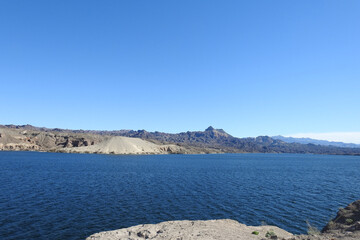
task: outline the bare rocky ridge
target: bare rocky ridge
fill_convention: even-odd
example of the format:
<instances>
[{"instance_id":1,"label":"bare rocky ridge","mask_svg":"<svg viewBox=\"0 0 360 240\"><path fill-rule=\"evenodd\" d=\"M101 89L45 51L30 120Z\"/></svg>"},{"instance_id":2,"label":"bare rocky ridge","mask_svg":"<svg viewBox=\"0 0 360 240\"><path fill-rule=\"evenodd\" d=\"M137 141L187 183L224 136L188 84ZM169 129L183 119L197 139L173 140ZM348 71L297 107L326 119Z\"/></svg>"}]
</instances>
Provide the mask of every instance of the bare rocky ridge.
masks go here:
<instances>
[{"instance_id":1,"label":"bare rocky ridge","mask_svg":"<svg viewBox=\"0 0 360 240\"><path fill-rule=\"evenodd\" d=\"M165 240L191 240L195 239L200 240L264 240L268 239L289 240L360 240L360 200L350 204L344 209L340 209L336 217L320 232L315 231L308 235L294 235L286 231L275 226L247 226L236 221L228 219L201 221L170 221L157 224L147 224L111 231L102 232L94 234L88 237L87 240L139 240L144 239Z\"/></svg>"}]
</instances>

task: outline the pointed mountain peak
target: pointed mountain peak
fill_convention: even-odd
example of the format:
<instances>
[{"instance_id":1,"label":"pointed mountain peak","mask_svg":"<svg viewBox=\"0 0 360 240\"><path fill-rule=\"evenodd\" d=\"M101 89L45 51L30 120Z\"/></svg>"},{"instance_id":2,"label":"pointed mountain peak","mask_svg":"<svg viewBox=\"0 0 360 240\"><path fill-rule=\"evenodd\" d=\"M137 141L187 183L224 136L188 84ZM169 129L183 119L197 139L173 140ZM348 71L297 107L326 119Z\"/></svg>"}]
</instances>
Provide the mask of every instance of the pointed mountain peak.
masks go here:
<instances>
[{"instance_id":1,"label":"pointed mountain peak","mask_svg":"<svg viewBox=\"0 0 360 240\"><path fill-rule=\"evenodd\" d=\"M212 136L221 137L219 136L224 137L230 137L232 136L227 133L222 129L216 129L211 126L209 126L205 131L204 133L206 134L210 134Z\"/></svg>"},{"instance_id":2,"label":"pointed mountain peak","mask_svg":"<svg viewBox=\"0 0 360 240\"><path fill-rule=\"evenodd\" d=\"M216 130L211 126L210 126L204 131L211 131Z\"/></svg>"}]
</instances>

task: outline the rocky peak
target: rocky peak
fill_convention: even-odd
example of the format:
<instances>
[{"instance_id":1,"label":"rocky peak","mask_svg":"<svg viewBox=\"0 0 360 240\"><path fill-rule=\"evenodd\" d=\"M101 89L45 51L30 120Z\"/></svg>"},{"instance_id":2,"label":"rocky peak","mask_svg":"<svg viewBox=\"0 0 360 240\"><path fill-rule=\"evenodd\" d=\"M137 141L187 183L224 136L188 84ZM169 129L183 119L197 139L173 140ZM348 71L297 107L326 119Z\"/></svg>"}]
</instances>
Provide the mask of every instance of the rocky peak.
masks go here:
<instances>
[{"instance_id":1,"label":"rocky peak","mask_svg":"<svg viewBox=\"0 0 360 240\"><path fill-rule=\"evenodd\" d=\"M232 136L227 133L222 129L216 129L211 126L209 126L204 132L204 134L213 138L217 138L220 137L225 138L230 137Z\"/></svg>"},{"instance_id":2,"label":"rocky peak","mask_svg":"<svg viewBox=\"0 0 360 240\"><path fill-rule=\"evenodd\" d=\"M206 131L214 131L215 129L211 126L210 126L206 129L204 130Z\"/></svg>"}]
</instances>

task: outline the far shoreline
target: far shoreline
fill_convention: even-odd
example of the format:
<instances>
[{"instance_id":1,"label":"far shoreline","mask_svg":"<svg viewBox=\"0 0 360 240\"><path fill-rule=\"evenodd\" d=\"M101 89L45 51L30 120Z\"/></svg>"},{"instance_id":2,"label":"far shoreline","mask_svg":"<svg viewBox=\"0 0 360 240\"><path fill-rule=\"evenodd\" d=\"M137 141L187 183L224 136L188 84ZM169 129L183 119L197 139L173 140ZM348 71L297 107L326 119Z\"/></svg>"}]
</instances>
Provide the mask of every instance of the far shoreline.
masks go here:
<instances>
[{"instance_id":1,"label":"far shoreline","mask_svg":"<svg viewBox=\"0 0 360 240\"><path fill-rule=\"evenodd\" d=\"M236 153L228 152L230 153L225 152L215 153L149 153L145 154L137 153L131 153L127 154L125 153L121 154L111 153L94 153L74 152L52 151L47 151L25 150L4 150L0 149L0 152L24 152L45 153L52 153L71 154L92 155L102 155L123 156L152 156L159 155L163 156L168 155L226 155L247 154L259 154L264 155L277 154L281 155L285 154L294 155L307 155L328 156L345 156L360 157L360 154L330 154L310 153L291 153L277 152L271 153L265 152L267 153L261 152L242 152Z\"/></svg>"}]
</instances>

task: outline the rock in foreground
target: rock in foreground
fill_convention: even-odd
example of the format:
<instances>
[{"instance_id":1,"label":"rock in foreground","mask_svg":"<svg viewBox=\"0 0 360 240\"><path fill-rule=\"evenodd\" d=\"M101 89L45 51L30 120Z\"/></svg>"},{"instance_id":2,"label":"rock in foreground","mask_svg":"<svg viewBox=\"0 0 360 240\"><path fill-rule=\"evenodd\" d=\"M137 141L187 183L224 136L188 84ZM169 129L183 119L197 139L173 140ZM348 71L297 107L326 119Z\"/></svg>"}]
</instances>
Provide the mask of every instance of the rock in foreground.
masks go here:
<instances>
[{"instance_id":1,"label":"rock in foreground","mask_svg":"<svg viewBox=\"0 0 360 240\"><path fill-rule=\"evenodd\" d=\"M138 240L142 239L171 240L221 240L255 240L266 239L267 232L269 238L276 233L277 238L273 239L284 239L292 237L292 234L275 226L247 226L234 220L224 219L222 220L192 221L183 220L185 221L170 221L157 224L147 224L111 231L96 233L87 238L87 240ZM253 234L253 232L258 232L258 235Z\"/></svg>"},{"instance_id":2,"label":"rock in foreground","mask_svg":"<svg viewBox=\"0 0 360 240\"><path fill-rule=\"evenodd\" d=\"M284 230L274 226L247 226L236 221L227 219L219 220L197 221L174 221L164 222L157 224L149 224L136 226L112 231L102 232L91 235L87 240L139 240L143 239L170 240L255 240L260 239L297 240L360 240L360 200L350 203L345 209L341 208L335 218L326 225L322 232L316 231L309 235L299 235L295 236Z\"/></svg>"},{"instance_id":3,"label":"rock in foreground","mask_svg":"<svg viewBox=\"0 0 360 240\"><path fill-rule=\"evenodd\" d=\"M340 208L338 212L336 217L327 224L322 231L323 233L342 232L354 232L359 231L360 233L360 200L359 200L350 204L345 208Z\"/></svg>"}]
</instances>

